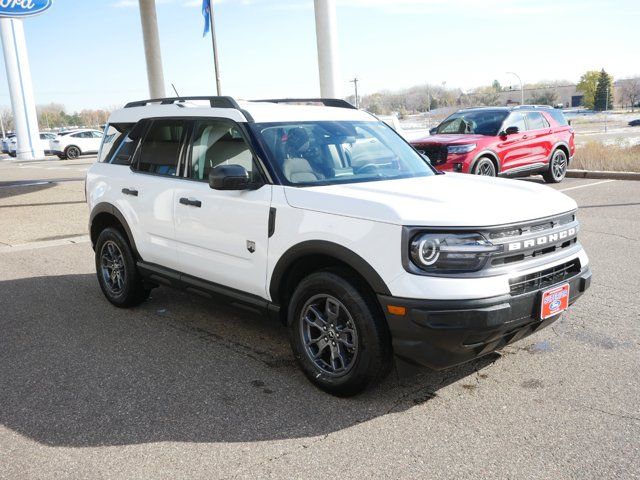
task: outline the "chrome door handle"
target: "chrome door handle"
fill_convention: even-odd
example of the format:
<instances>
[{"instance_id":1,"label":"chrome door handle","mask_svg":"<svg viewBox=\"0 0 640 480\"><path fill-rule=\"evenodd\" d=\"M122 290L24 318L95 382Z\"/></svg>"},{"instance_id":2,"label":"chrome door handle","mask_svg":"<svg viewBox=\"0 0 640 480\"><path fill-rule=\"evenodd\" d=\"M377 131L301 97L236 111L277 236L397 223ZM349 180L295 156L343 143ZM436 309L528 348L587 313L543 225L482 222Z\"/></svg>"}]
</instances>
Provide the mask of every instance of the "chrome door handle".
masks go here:
<instances>
[{"instance_id":1,"label":"chrome door handle","mask_svg":"<svg viewBox=\"0 0 640 480\"><path fill-rule=\"evenodd\" d=\"M199 208L200 208L202 204L201 201L195 199L191 199L184 197L183 197L179 199L179 203L183 205L189 206L193 206Z\"/></svg>"}]
</instances>

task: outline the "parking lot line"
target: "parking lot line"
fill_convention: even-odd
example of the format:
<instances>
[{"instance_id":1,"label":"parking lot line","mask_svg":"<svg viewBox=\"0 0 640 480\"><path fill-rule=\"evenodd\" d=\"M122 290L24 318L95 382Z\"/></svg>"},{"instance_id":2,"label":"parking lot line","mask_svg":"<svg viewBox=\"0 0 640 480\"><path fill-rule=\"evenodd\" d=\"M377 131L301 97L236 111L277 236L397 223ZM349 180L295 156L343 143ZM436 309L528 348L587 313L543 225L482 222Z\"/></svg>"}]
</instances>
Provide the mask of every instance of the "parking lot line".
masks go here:
<instances>
[{"instance_id":1,"label":"parking lot line","mask_svg":"<svg viewBox=\"0 0 640 480\"><path fill-rule=\"evenodd\" d=\"M75 235L64 238L34 242L3 246L0 246L0 253L14 252L21 251L38 249L50 247L75 244L84 243L88 243L91 238L87 235Z\"/></svg>"},{"instance_id":2,"label":"parking lot line","mask_svg":"<svg viewBox=\"0 0 640 480\"><path fill-rule=\"evenodd\" d=\"M560 192L564 192L577 189L584 188L597 185L617 181L615 180L602 180L604 181L600 181L587 184L583 185L576 186L559 190Z\"/></svg>"}]
</instances>

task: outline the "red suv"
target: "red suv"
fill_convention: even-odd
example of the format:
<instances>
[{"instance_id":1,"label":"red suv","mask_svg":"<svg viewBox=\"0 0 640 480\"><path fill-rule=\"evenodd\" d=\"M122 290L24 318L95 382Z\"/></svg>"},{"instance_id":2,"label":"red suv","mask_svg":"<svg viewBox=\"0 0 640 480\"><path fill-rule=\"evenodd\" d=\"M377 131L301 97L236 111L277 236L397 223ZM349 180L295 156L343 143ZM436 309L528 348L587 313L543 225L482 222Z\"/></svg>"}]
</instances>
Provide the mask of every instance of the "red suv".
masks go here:
<instances>
[{"instance_id":1,"label":"red suv","mask_svg":"<svg viewBox=\"0 0 640 480\"><path fill-rule=\"evenodd\" d=\"M460 110L447 118L439 125L430 131L431 136L411 142L415 148L428 156L433 166L442 171L450 171L492 176L524 176L534 174L542 174L546 182L555 183L562 181L575 151L574 132L561 111L548 107L523 105L515 107L489 107Z\"/></svg>"}]
</instances>

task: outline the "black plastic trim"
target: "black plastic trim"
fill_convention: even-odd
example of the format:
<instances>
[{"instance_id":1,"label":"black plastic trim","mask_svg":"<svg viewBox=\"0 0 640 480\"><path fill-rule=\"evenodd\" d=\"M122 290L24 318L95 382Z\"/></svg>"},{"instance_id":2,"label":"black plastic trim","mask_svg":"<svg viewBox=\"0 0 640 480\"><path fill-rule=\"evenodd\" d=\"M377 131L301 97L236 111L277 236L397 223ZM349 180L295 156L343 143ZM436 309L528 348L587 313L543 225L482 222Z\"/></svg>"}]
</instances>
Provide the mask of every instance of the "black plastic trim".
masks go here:
<instances>
[{"instance_id":1,"label":"black plastic trim","mask_svg":"<svg viewBox=\"0 0 640 480\"><path fill-rule=\"evenodd\" d=\"M101 202L96 205L91 212L89 223L89 232L91 232L91 228L94 220L100 213L107 213L115 217L123 227L127 236L129 243L136 258L141 260L141 257L137 249L132 232L123 214L113 205L107 202ZM95 246L92 240L92 247L95 248Z\"/></svg>"},{"instance_id":2,"label":"black plastic trim","mask_svg":"<svg viewBox=\"0 0 640 480\"><path fill-rule=\"evenodd\" d=\"M280 290L282 281L289 268L298 260L308 256L321 255L332 257L348 265L352 268L367 281L376 294L390 295L390 291L386 284L377 272L368 262L358 255L344 246L329 241L313 240L300 243L287 250L280 258L273 271L270 283L270 292L271 298L275 300L279 298Z\"/></svg>"},{"instance_id":3,"label":"black plastic trim","mask_svg":"<svg viewBox=\"0 0 640 480\"><path fill-rule=\"evenodd\" d=\"M343 99L331 98L282 98L278 99L267 99L251 100L252 102L267 103L290 103L294 104L315 103L320 103L325 106L330 107L354 109L358 109L355 106Z\"/></svg>"},{"instance_id":4,"label":"black plastic trim","mask_svg":"<svg viewBox=\"0 0 640 480\"><path fill-rule=\"evenodd\" d=\"M275 207L270 207L269 211L268 226L268 237L271 238L275 232L276 222L276 217L277 211Z\"/></svg>"},{"instance_id":5,"label":"black plastic trim","mask_svg":"<svg viewBox=\"0 0 640 480\"><path fill-rule=\"evenodd\" d=\"M414 362L436 369L444 369L487 354L525 337L549 325L559 318L560 314L540 321L540 308L542 292L555 286L548 286L541 289L517 295L508 294L482 299L439 300L411 299L378 295L390 329L395 354ZM591 272L586 266L580 273L559 282L555 285L570 284L569 305L573 304L591 285ZM394 315L388 312L389 305L406 307L405 315Z\"/></svg>"},{"instance_id":6,"label":"black plastic trim","mask_svg":"<svg viewBox=\"0 0 640 480\"><path fill-rule=\"evenodd\" d=\"M142 261L138 261L137 266L142 276L149 281L163 284L175 288L184 290L211 298L223 298L231 301L232 304L262 313L277 316L280 307L261 297L209 281L155 264Z\"/></svg>"},{"instance_id":7,"label":"black plastic trim","mask_svg":"<svg viewBox=\"0 0 640 480\"><path fill-rule=\"evenodd\" d=\"M152 103L159 103L163 105L169 105L171 104L194 100L207 100L212 108L227 108L241 110L239 105L234 98L227 96L190 96L186 97L170 97L150 99L130 102L126 104L124 108L143 107Z\"/></svg>"}]
</instances>

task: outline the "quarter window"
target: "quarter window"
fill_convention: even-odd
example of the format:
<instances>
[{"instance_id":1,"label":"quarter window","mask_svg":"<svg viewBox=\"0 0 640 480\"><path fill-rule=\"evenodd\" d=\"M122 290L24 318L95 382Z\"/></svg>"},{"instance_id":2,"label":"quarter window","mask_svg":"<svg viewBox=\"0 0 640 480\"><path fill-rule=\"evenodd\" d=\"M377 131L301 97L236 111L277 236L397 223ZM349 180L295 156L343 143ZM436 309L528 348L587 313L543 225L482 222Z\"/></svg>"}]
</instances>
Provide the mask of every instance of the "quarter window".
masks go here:
<instances>
[{"instance_id":1,"label":"quarter window","mask_svg":"<svg viewBox=\"0 0 640 480\"><path fill-rule=\"evenodd\" d=\"M138 171L170 176L175 176L177 173L181 145L183 141L186 130L184 120L175 120L158 120L153 122L142 141L137 168Z\"/></svg>"},{"instance_id":2,"label":"quarter window","mask_svg":"<svg viewBox=\"0 0 640 480\"><path fill-rule=\"evenodd\" d=\"M125 147L122 142L131 144L130 139L126 136L134 124L128 123L124 124L112 124L108 125L98 156L98 162L125 165L129 165L131 160L131 156L133 152L131 145ZM128 142L125 139L129 140Z\"/></svg>"},{"instance_id":3,"label":"quarter window","mask_svg":"<svg viewBox=\"0 0 640 480\"><path fill-rule=\"evenodd\" d=\"M253 155L240 130L233 123L223 120L208 120L196 122L190 156L190 164L189 177L196 180L208 180L209 172L218 165L229 165L233 164L240 165L246 169L250 176L258 173L254 166Z\"/></svg>"}]
</instances>

